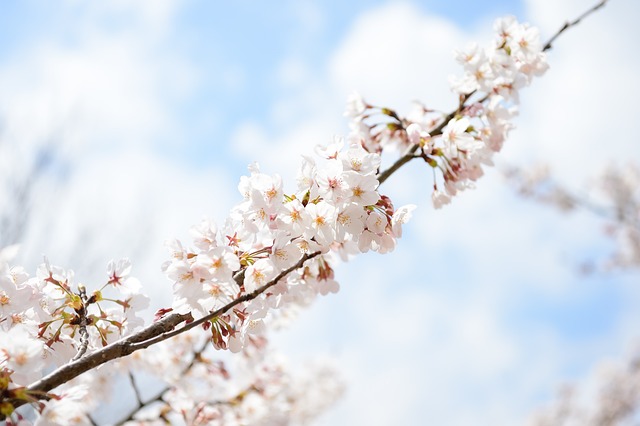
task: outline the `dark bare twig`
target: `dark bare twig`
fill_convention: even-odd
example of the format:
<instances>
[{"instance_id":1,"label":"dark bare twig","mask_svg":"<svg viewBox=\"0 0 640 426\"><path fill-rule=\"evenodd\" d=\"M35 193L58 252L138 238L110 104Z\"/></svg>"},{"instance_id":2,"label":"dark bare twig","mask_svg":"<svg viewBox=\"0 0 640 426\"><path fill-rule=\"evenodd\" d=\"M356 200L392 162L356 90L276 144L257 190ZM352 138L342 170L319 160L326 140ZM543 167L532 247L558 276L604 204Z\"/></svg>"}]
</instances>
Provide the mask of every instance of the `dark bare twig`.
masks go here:
<instances>
[{"instance_id":1,"label":"dark bare twig","mask_svg":"<svg viewBox=\"0 0 640 426\"><path fill-rule=\"evenodd\" d=\"M90 422L92 426L98 426L98 425L94 419L89 415L87 414L86 416L89 421Z\"/></svg>"},{"instance_id":2,"label":"dark bare twig","mask_svg":"<svg viewBox=\"0 0 640 426\"><path fill-rule=\"evenodd\" d=\"M130 383L135 395L138 405L138 407L141 407L145 405L142 401L141 394L133 373L129 370L128 375Z\"/></svg>"},{"instance_id":3,"label":"dark bare twig","mask_svg":"<svg viewBox=\"0 0 640 426\"><path fill-rule=\"evenodd\" d=\"M585 12L573 21L570 22L568 21L551 37L543 47L543 51L550 50L554 41L565 31L571 27L578 24L585 18L596 11L601 8L606 4L608 0L601 0L600 2L590 9Z\"/></svg>"},{"instance_id":4,"label":"dark bare twig","mask_svg":"<svg viewBox=\"0 0 640 426\"><path fill-rule=\"evenodd\" d=\"M143 402L135 386L134 389L138 402L138 406L132 410L118 422L114 425L119 426L124 425L126 422L134 420L136 414L143 408L155 402L163 401L163 395L172 388L170 386L166 386L155 395L148 400ZM191 362L182 370L181 375L187 374L200 359L201 355L206 349L208 345L208 341L205 341L203 345L199 349L195 351ZM133 378L130 373L131 381Z\"/></svg>"}]
</instances>

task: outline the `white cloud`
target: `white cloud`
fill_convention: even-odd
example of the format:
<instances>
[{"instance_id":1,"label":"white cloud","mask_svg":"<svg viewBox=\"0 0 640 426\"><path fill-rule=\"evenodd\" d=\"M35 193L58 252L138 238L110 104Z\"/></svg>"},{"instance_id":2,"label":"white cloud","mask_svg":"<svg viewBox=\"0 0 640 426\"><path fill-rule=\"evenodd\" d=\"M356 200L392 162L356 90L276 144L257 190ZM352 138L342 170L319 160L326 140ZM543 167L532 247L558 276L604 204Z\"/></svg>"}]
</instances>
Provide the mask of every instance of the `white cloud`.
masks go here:
<instances>
[{"instance_id":1,"label":"white cloud","mask_svg":"<svg viewBox=\"0 0 640 426\"><path fill-rule=\"evenodd\" d=\"M142 279L162 283L152 287L168 294L169 286L159 272L159 266L165 257L163 241L177 233L182 234L206 212L218 215L220 206L229 206L235 184L222 172L199 170L166 157L160 148L181 141L186 130L178 117L180 101L191 93L198 82L194 66L173 49L159 50L172 28L176 2L96 3L91 6L73 3L63 12L78 18L69 28L73 40L35 39L0 66L0 111L3 147L13 160L3 171L7 180L31 162L36 152L49 142L54 146L54 161L60 162L54 169L46 170L34 196L29 229L23 240L22 260L32 271L46 253L54 262L77 270L79 278L88 283L102 280L107 260L117 256L130 256L138 260L135 271ZM108 24L113 17L128 18L126 25L114 28Z\"/></svg>"},{"instance_id":2,"label":"white cloud","mask_svg":"<svg viewBox=\"0 0 640 426\"><path fill-rule=\"evenodd\" d=\"M355 89L374 104L382 102L386 105L405 109L411 100L421 100L429 106L443 108L455 105L446 82L448 75L459 71L452 59L452 49L464 47L470 39L468 35L456 28L454 24L440 17L422 13L417 7L410 4L393 2L362 14L355 22L331 60L330 73L332 81L345 96Z\"/></svg>"}]
</instances>

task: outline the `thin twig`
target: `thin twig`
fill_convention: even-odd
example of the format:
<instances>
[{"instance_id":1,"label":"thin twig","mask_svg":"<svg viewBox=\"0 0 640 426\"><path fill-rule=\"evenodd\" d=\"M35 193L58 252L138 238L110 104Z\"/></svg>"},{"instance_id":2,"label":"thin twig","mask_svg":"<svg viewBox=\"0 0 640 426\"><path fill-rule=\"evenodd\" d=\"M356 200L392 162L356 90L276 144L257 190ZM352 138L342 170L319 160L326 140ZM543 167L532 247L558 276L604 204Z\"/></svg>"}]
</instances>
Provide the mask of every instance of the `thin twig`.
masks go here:
<instances>
[{"instance_id":1,"label":"thin twig","mask_svg":"<svg viewBox=\"0 0 640 426\"><path fill-rule=\"evenodd\" d=\"M92 426L98 426L98 424L91 416L87 414L86 416L89 421L90 422Z\"/></svg>"},{"instance_id":2,"label":"thin twig","mask_svg":"<svg viewBox=\"0 0 640 426\"><path fill-rule=\"evenodd\" d=\"M167 392L170 388L166 387L159 392L153 397L148 400L130 411L125 418L114 425L120 426L126 423L135 419L135 415L143 408L153 403L163 401L163 396L165 392Z\"/></svg>"},{"instance_id":3,"label":"thin twig","mask_svg":"<svg viewBox=\"0 0 640 426\"><path fill-rule=\"evenodd\" d=\"M567 22L551 37L543 47L543 51L550 50L554 41L565 31L570 28L578 24L585 18L596 11L601 8L606 4L608 0L602 0L590 9L585 12L573 21Z\"/></svg>"},{"instance_id":4,"label":"thin twig","mask_svg":"<svg viewBox=\"0 0 640 426\"><path fill-rule=\"evenodd\" d=\"M190 313L185 314L175 313L168 315L153 323L134 334L121 339L79 359L61 367L29 386L26 391L41 399L48 399L45 393L68 381L109 361L127 356L134 352L160 342L187 331L226 312L241 303L252 300L276 284L289 273L303 266L306 261L318 256L321 252L315 252L303 255L297 263L281 272L274 278L266 284L253 291L233 300L223 307L206 316L194 321ZM8 401L16 408L28 402L21 399L13 399ZM192 321L180 329L175 329L180 323ZM0 413L0 420L4 420L5 416Z\"/></svg>"},{"instance_id":5,"label":"thin twig","mask_svg":"<svg viewBox=\"0 0 640 426\"><path fill-rule=\"evenodd\" d=\"M138 405L139 408L145 405L143 403L142 401L141 394L138 386L137 385L135 378L132 372L128 370L128 375L132 389L133 389Z\"/></svg>"},{"instance_id":6,"label":"thin twig","mask_svg":"<svg viewBox=\"0 0 640 426\"><path fill-rule=\"evenodd\" d=\"M124 425L128 421L134 420L136 414L143 408L155 402L163 401L163 395L172 388L170 386L166 386L148 400L143 403L137 391L136 394L138 401L138 407L133 409L121 420L114 425L118 426ZM183 376L189 372L200 358L202 354L206 349L209 343L207 339L200 348L194 352L192 360L181 372L181 376Z\"/></svg>"}]
</instances>

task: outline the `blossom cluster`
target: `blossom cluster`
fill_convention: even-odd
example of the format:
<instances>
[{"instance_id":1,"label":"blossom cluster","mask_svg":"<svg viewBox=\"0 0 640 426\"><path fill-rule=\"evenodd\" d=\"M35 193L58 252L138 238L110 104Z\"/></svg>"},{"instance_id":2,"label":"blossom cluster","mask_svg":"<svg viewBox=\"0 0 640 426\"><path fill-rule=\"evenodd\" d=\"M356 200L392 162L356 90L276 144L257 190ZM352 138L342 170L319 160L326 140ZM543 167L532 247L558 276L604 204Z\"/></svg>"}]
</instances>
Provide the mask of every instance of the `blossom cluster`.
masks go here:
<instances>
[{"instance_id":1,"label":"blossom cluster","mask_svg":"<svg viewBox=\"0 0 640 426\"><path fill-rule=\"evenodd\" d=\"M14 398L28 399L30 395L24 390L25 386L39 379L43 373L63 365L88 350L105 346L138 329L144 322L137 314L148 306L148 298L140 293L141 286L138 280L130 276L131 264L127 259L109 263L107 268L108 278L103 286L89 294L81 283L76 284L73 272L50 264L47 259L38 269L36 276L31 277L20 267L12 267L8 264L17 251L16 245L0 250L0 397L9 399ZM64 404L72 404L75 399L70 397L50 402L50 408L63 406L57 411L65 411Z\"/></svg>"},{"instance_id":2,"label":"blossom cluster","mask_svg":"<svg viewBox=\"0 0 640 426\"><path fill-rule=\"evenodd\" d=\"M483 167L493 165L493 155L500 151L509 132L514 127L511 121L516 115L520 89L530 84L533 77L542 75L548 67L537 28L517 22L513 16L496 20L494 27L497 36L485 49L474 43L464 50L455 52L456 60L463 65L464 72L462 77L451 77L451 88L460 98L459 108L452 114L445 115L420 104L405 118L399 116L393 109L373 107L356 94L351 95L345 115L351 117L352 134L371 152L380 152L389 146L400 149L421 158L436 171L440 173L441 178L434 179L432 201L437 209L449 203L452 197L462 190L474 187L474 182L484 174ZM391 120L385 123L370 122L376 114L381 114Z\"/></svg>"},{"instance_id":3,"label":"blossom cluster","mask_svg":"<svg viewBox=\"0 0 640 426\"><path fill-rule=\"evenodd\" d=\"M213 222L206 220L193 228L194 248L187 249L177 240L169 243L172 258L162 266L174 285L173 311L191 313L196 319L219 309L238 297L256 292L256 297L212 319L210 323L214 346L240 352L248 335L260 335L264 330L264 320L269 311L293 304L306 304L318 294L337 292L338 284L334 278L331 251L346 259L349 255L372 250L383 253L393 250L404 223L410 218L414 205L402 207L396 210L388 197L379 194L376 175L380 162L379 154L369 152L360 145L337 139L330 146L318 148L319 162L310 157L304 157L298 174L296 191L285 193L281 176L262 173L256 164L250 166L250 176L242 177L238 188L244 200L233 208L224 226L219 229ZM312 257L303 266L277 281L278 274L295 265L305 255Z\"/></svg>"},{"instance_id":4,"label":"blossom cluster","mask_svg":"<svg viewBox=\"0 0 640 426\"><path fill-rule=\"evenodd\" d=\"M164 342L134 356L129 364L132 369L148 372L162 379L166 386L161 392L161 397L136 411L124 425L131 426L148 426L169 424L180 425L237 425L306 424L341 396L344 386L335 367L327 360L320 359L306 365L303 370L292 369L284 357L274 351L263 337L253 339L241 356L234 357L227 362L214 357L212 351L208 351L208 337L200 328L176 337L176 341Z\"/></svg>"}]
</instances>

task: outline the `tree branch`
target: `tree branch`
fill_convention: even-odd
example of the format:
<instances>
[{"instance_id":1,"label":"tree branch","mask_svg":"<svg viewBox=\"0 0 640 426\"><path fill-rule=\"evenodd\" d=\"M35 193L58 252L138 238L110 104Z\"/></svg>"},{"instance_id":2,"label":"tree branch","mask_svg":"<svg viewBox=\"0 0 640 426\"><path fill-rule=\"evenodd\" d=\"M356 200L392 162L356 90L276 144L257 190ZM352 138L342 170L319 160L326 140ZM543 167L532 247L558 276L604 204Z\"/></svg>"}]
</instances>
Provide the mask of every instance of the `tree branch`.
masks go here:
<instances>
[{"instance_id":1,"label":"tree branch","mask_svg":"<svg viewBox=\"0 0 640 426\"><path fill-rule=\"evenodd\" d=\"M61 367L26 388L29 393L41 399L46 399L46 393L84 373L109 361L127 356L134 352L160 342L187 331L212 319L226 312L241 303L252 300L276 284L289 273L303 266L306 261L320 255L320 251L303 255L297 263L281 272L272 280L252 292L235 299L217 310L195 321L190 313L185 314L175 313L166 316L137 332L104 347L88 355L84 356ZM9 401L15 408L24 405L27 401L17 399ZM244 274L239 273L233 278L240 281ZM175 328L183 322L189 322L184 326L178 329ZM0 420L4 420L5 416L0 414Z\"/></svg>"},{"instance_id":2,"label":"tree branch","mask_svg":"<svg viewBox=\"0 0 640 426\"><path fill-rule=\"evenodd\" d=\"M171 330L144 341L140 341L132 345L133 351L139 350L160 342L189 330L219 316L241 303L252 300L274 285L291 272L301 267L306 261L319 255L321 252L315 252L310 254L306 254L294 265L282 271L273 279L266 284L258 288L252 292L244 295L234 300L223 307L197 320L188 323L179 329Z\"/></svg>"}]
</instances>

